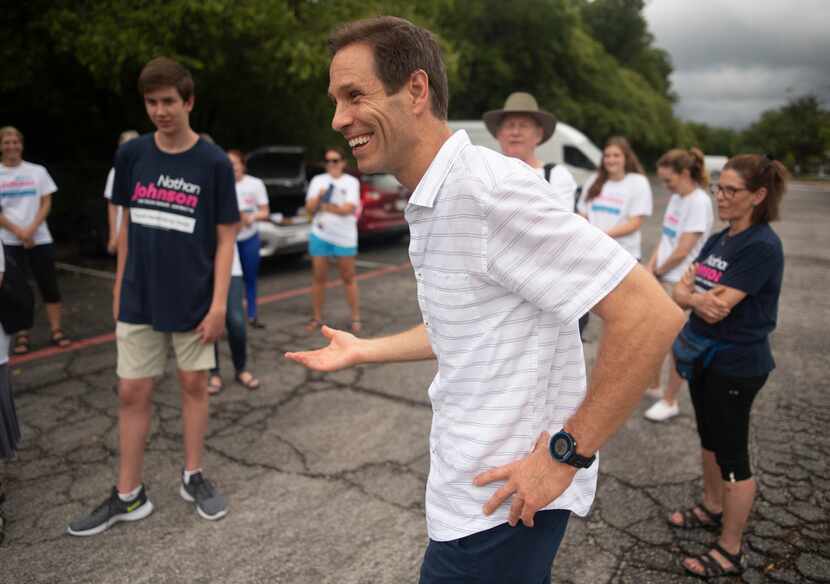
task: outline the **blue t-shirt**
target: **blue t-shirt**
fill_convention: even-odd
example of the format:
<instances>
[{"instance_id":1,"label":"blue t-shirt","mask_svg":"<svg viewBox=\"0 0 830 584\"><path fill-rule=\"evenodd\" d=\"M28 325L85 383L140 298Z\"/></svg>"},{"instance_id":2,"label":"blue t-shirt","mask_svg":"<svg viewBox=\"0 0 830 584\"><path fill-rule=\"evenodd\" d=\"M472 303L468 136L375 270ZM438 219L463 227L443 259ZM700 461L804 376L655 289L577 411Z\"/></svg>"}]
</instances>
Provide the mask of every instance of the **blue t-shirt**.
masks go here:
<instances>
[{"instance_id":1,"label":"blue t-shirt","mask_svg":"<svg viewBox=\"0 0 830 584\"><path fill-rule=\"evenodd\" d=\"M732 237L728 236L728 228L709 238L698 256L695 283L696 291L706 292L719 284L745 292L747 296L733 308L727 317L715 324L709 324L692 312L688 325L693 332L729 343L729 347L719 350L711 361L711 367L724 375L750 377L768 374L775 366L769 343L769 334L776 328L779 297L782 283L784 264L783 248L780 239L768 224L758 224Z\"/></svg>"},{"instance_id":2,"label":"blue t-shirt","mask_svg":"<svg viewBox=\"0 0 830 584\"><path fill-rule=\"evenodd\" d=\"M115 174L112 203L130 208L128 250L121 291L119 321L135 324L149 324L159 332L183 332L195 329L209 310L213 294L214 260L217 244L217 224L234 224L240 220L233 171L225 151L200 139L193 147L183 153L171 154L160 151L151 132L122 145L115 155Z\"/></svg>"}]
</instances>

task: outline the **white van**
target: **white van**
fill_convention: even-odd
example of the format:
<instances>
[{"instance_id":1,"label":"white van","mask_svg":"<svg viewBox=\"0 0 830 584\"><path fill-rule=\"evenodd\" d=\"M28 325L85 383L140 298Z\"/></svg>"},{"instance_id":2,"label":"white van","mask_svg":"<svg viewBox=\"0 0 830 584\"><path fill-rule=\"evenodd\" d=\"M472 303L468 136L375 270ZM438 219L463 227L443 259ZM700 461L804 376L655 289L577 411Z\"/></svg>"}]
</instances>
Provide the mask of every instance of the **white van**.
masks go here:
<instances>
[{"instance_id":1,"label":"white van","mask_svg":"<svg viewBox=\"0 0 830 584\"><path fill-rule=\"evenodd\" d=\"M589 176L595 172L601 162L602 152L589 138L575 128L560 121L556 126L553 136L546 142L536 149L536 155L543 163L550 163L563 164L572 174L580 189ZM497 152L501 151L498 142L488 131L482 120L450 120L448 125L454 131L463 129L467 132L473 144L490 148Z\"/></svg>"}]
</instances>

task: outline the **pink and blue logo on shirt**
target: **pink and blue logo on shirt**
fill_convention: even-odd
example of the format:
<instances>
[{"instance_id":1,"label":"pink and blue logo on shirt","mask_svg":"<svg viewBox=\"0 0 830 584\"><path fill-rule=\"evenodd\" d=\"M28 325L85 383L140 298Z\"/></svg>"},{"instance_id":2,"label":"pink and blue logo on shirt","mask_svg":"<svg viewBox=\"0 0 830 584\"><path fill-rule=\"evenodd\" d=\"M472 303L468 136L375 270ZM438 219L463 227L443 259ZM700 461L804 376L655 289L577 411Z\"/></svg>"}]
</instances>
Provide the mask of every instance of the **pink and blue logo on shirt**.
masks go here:
<instances>
[{"instance_id":1,"label":"pink and blue logo on shirt","mask_svg":"<svg viewBox=\"0 0 830 584\"><path fill-rule=\"evenodd\" d=\"M27 177L16 177L10 180L0 182L0 197L18 198L27 197L36 197L38 193L35 181Z\"/></svg>"},{"instance_id":2,"label":"pink and blue logo on shirt","mask_svg":"<svg viewBox=\"0 0 830 584\"><path fill-rule=\"evenodd\" d=\"M674 239L677 235L677 230L676 228L680 221L678 217L672 213L668 213L665 217L664 226L663 224L662 233L672 239Z\"/></svg>"},{"instance_id":3,"label":"pink and blue logo on shirt","mask_svg":"<svg viewBox=\"0 0 830 584\"><path fill-rule=\"evenodd\" d=\"M625 204L625 199L621 197L612 195L601 194L590 207L593 212L601 212L616 215L620 215Z\"/></svg>"}]
</instances>

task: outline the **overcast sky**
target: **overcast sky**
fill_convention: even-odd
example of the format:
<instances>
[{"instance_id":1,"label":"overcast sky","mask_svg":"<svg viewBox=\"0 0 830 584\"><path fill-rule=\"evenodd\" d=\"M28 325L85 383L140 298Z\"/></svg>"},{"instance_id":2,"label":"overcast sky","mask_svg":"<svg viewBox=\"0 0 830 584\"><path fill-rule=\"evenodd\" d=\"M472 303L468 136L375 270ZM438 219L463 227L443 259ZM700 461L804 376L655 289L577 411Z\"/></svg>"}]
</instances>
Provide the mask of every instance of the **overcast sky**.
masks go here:
<instances>
[{"instance_id":1,"label":"overcast sky","mask_svg":"<svg viewBox=\"0 0 830 584\"><path fill-rule=\"evenodd\" d=\"M670 53L674 67L673 88L678 97L676 112L681 118L716 125L740 128L752 123L762 111L784 105L790 98L810 93L818 94L826 107L830 107L830 0L648 0L645 14L657 45Z\"/></svg>"}]
</instances>

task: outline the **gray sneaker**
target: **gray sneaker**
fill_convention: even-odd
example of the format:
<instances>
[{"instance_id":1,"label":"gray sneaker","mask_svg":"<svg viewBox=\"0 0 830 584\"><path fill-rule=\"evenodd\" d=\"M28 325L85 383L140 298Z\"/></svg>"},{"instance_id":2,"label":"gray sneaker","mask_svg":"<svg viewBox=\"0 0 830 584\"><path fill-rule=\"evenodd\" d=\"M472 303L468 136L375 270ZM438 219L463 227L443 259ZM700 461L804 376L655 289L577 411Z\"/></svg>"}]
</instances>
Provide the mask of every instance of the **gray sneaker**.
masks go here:
<instances>
[{"instance_id":1,"label":"gray sneaker","mask_svg":"<svg viewBox=\"0 0 830 584\"><path fill-rule=\"evenodd\" d=\"M76 519L69 524L67 531L71 536L89 536L101 533L116 523L123 521L136 521L144 518L151 514L154 508L152 503L148 498L143 484L139 493L133 501L127 502L121 500L114 486L109 497L98 506L89 514Z\"/></svg>"},{"instance_id":2,"label":"gray sneaker","mask_svg":"<svg viewBox=\"0 0 830 584\"><path fill-rule=\"evenodd\" d=\"M202 476L202 472L191 475L189 483L182 482L180 488L180 494L183 499L189 502L193 502L199 515L205 519L210 520L219 520L227 514L226 499L211 482Z\"/></svg>"}]
</instances>

